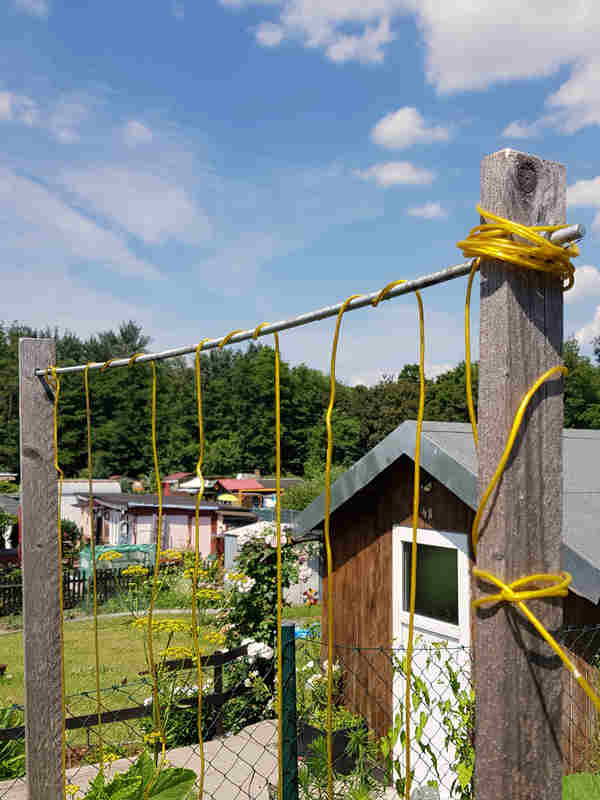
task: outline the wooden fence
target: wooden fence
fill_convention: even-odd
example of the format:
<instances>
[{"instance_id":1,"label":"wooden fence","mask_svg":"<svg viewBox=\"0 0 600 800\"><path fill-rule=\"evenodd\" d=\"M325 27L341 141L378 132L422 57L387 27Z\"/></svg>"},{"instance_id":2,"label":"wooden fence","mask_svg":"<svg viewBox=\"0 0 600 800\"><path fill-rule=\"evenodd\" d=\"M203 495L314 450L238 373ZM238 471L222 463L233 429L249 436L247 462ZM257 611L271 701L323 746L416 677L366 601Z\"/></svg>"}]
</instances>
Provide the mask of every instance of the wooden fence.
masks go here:
<instances>
[{"instance_id":1,"label":"wooden fence","mask_svg":"<svg viewBox=\"0 0 600 800\"><path fill-rule=\"evenodd\" d=\"M20 571L15 571L11 574L8 570L5 574L0 573L0 616L22 613L23 608L22 579ZM63 583L64 609L71 609L88 599L91 593L91 578L84 571L77 569L70 569L63 572ZM130 580L119 571L109 570L98 570L97 575L97 588L98 600L101 604L121 591L127 592Z\"/></svg>"}]
</instances>

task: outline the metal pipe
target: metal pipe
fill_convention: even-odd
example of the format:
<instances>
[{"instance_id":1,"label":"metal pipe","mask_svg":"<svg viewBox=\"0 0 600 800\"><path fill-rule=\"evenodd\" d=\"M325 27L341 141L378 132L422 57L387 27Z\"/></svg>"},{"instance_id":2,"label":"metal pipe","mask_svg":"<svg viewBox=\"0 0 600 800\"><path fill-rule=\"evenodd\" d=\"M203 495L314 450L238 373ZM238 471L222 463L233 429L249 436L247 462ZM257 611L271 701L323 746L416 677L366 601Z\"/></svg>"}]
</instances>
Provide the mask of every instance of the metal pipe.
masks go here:
<instances>
[{"instance_id":1,"label":"metal pipe","mask_svg":"<svg viewBox=\"0 0 600 800\"><path fill-rule=\"evenodd\" d=\"M390 290L381 301L384 301L467 275L470 272L472 261L469 261L408 281ZM276 332L287 330L337 315L343 303L338 303L333 305L299 315L288 320L284 320L264 326L259 332L258 337L267 336ZM197 344L142 355L136 359L136 364L172 358L195 353ZM583 225L573 225L551 234L550 239L554 244L563 244L580 239L586 233ZM379 295L379 290L358 297L348 304L347 311L352 311L369 305ZM229 343L235 344L252 339L255 328L242 331L230 338ZM62 374L85 371L86 364L56 368L57 374ZM110 369L129 365L130 356L113 360L106 368ZM207 340L203 346L202 351L218 348L224 337ZM87 365L90 370L103 368L106 362L95 362ZM44 376L45 370L37 369L35 375Z\"/></svg>"}]
</instances>

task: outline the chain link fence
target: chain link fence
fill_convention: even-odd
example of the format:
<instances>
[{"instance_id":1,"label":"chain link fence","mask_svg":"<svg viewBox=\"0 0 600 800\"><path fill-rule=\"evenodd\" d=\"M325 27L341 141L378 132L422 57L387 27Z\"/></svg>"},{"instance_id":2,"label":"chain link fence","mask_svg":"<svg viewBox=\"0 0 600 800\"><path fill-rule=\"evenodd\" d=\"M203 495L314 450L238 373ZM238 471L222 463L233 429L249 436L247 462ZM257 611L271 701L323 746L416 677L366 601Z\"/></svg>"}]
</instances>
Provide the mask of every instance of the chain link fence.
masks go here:
<instances>
[{"instance_id":1,"label":"chain link fence","mask_svg":"<svg viewBox=\"0 0 600 800\"><path fill-rule=\"evenodd\" d=\"M227 652L203 657L202 726L204 764L203 799L276 798L278 781L283 778L284 800L319 800L327 796L327 646L319 638L318 626L296 639L291 624L284 626L282 744L279 752L277 709L276 658L271 649L252 644ZM333 670L332 753L335 797L363 800L402 796L405 787L404 736L406 652L400 649L335 645ZM418 799L473 800L474 737L475 712L470 651L417 639L412 664L411 695L411 795ZM67 780L85 790L99 769L101 735L107 777L126 771L148 744L156 727L149 674L101 689L102 727L98 728L95 689L67 697ZM197 728L198 675L194 662L186 659L166 663L160 674L160 702L169 764L191 769L200 777L202 757ZM567 671L562 669L563 689L562 744L566 774L600 771L600 726L595 709ZM26 800L22 707L0 710L0 799ZM599 687L600 627L562 630L559 638L593 686ZM197 779L192 797L197 797L200 785Z\"/></svg>"}]
</instances>

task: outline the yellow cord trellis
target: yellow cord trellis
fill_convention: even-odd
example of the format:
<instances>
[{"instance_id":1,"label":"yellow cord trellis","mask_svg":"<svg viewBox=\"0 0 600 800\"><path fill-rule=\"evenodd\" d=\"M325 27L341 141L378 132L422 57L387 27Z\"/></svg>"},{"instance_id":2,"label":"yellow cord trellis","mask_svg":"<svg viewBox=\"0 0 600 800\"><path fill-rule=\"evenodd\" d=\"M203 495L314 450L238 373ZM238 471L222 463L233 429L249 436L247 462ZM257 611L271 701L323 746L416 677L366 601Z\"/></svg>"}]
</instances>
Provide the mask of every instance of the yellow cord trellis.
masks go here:
<instances>
[{"instance_id":1,"label":"yellow cord trellis","mask_svg":"<svg viewBox=\"0 0 600 800\"><path fill-rule=\"evenodd\" d=\"M526 226L510 221L484 210L478 205L477 210L483 217L493 220L495 224L482 224L472 229L468 237L457 245L465 255L476 256L470 273L465 306L465 328L467 395L468 407L476 448L478 444L476 423L472 395L469 329L471 288L475 272L479 267L479 257L501 260L527 268L554 274L564 280L564 290L571 288L574 282L574 268L569 259L580 254L576 245L564 248L554 245L539 234L559 230L565 226ZM514 603L561 660L577 681L596 708L600 712L600 698L546 628L525 604L526 600L544 597L565 597L572 577L566 572L555 574L541 573L519 578L507 584L492 573L475 567L472 573L483 581L496 586L500 591L475 600L472 605L476 608L488 603L505 602ZM481 498L474 520L471 533L473 552L476 557L480 523L486 504L503 473L530 401L542 385L551 378L568 374L565 366L555 366L539 376L522 399L514 419L503 454L492 478ZM514 241L512 235L520 236L531 244ZM532 588L537 583L550 584L542 588Z\"/></svg>"},{"instance_id":2,"label":"yellow cord trellis","mask_svg":"<svg viewBox=\"0 0 600 800\"><path fill-rule=\"evenodd\" d=\"M54 394L53 415L53 436L54 466L59 478L58 483L57 528L57 534L59 601L59 610L60 620L59 625L60 647L61 691L61 708L62 712L61 731L61 769L63 794L66 786L66 717L65 694L64 623L64 609L62 559L62 536L61 509L64 474L59 464L58 433L58 415L60 392L60 379L56 371L56 367L52 366L46 372L46 380L53 390ZM50 381L49 374L53 377Z\"/></svg>"},{"instance_id":3,"label":"yellow cord trellis","mask_svg":"<svg viewBox=\"0 0 600 800\"><path fill-rule=\"evenodd\" d=\"M574 268L569 259L579 254L577 246L558 247L541 234L557 231L564 226L526 226L504 219L477 206L479 213L491 222L478 225L458 245L466 256L473 257L465 299L465 349L467 405L476 449L478 445L477 426L472 394L470 338L470 306L473 281L482 258L502 260L521 267L549 273L562 279L565 291L574 284ZM525 603L532 598L566 596L571 579L568 573L530 575L507 583L491 573L474 567L474 575L499 590L473 601L474 608L488 603L507 602L514 603L563 662L600 712L600 699L561 647ZM352 300L360 295L352 295L339 308L333 337L330 366L330 393L326 416L327 445L325 471L324 538L327 568L327 731L328 797L333 800L332 731L334 633L332 563L330 527L333 438L332 418L336 391L336 360L342 318ZM405 798L411 797L411 746L410 725L412 664L416 587L416 564L420 477L420 449L424 407L424 314L421 294L416 291L419 319L419 400L414 465L409 626L406 654L405 731ZM281 458L280 357L278 333L275 333L275 368L277 579L277 689L279 772L278 793L280 800L283 792L283 724L282 647L281 634L282 612ZM195 470L201 486L196 498L194 558L192 597L192 632L198 683L197 723L201 762L200 798L204 791L205 765L202 732L202 666L197 624L197 583L199 568L199 513L205 485L202 469L205 445L202 406L201 351L208 338L196 347L195 373L199 442L199 455ZM157 440L157 369L152 359L152 452L158 500L158 518L154 576L148 615L148 657L152 681L155 733L161 744L161 768L165 760L166 741L160 707L157 670L154 659L152 621L157 589L161 547L163 510ZM515 416L502 457L477 509L471 533L474 555L477 551L480 523L487 503L503 473L531 399L546 381L567 374L565 366L556 366L541 375L525 395ZM84 373L86 408L90 532L93 578L97 718L101 770L104 762L99 675L99 641L98 632L92 472L91 411L87 364ZM49 367L45 375L54 391L54 463L59 479L58 537L62 690L62 772L64 786L66 759L62 555L60 504L63 477L58 454L58 416L60 381L55 367ZM405 282L399 280L386 285L371 302L375 308L395 286ZM236 329L223 338L218 347L223 348L241 330ZM268 323L261 323L253 332L254 340ZM131 367L142 354L137 352L127 361ZM108 359L100 371L109 367L114 359ZM145 799L152 788L152 782L145 791Z\"/></svg>"},{"instance_id":4,"label":"yellow cord trellis","mask_svg":"<svg viewBox=\"0 0 600 800\"><path fill-rule=\"evenodd\" d=\"M202 730L202 709L203 673L198 634L197 607L197 588L199 564L199 517L200 505L204 495L205 482L202 470L203 465L205 445L202 402L201 365L200 352L207 339L203 339L196 348L195 363L195 374L199 443L199 455L196 467L196 472L200 485L196 498L195 517L194 559L192 587L192 634L194 654L196 661L198 693L197 704L197 718L198 738L200 757L199 798L203 798L205 771L205 757Z\"/></svg>"},{"instance_id":5,"label":"yellow cord trellis","mask_svg":"<svg viewBox=\"0 0 600 800\"><path fill-rule=\"evenodd\" d=\"M97 576L93 506L93 483L91 421L91 409L89 387L89 363L84 370L84 387L86 407L87 449L88 473L88 511L90 530L90 544L92 568L93 616L95 673L96 705L100 762L100 770L104 770L104 746L102 732L102 724L101 715L102 711L100 681L100 665L98 619Z\"/></svg>"}]
</instances>

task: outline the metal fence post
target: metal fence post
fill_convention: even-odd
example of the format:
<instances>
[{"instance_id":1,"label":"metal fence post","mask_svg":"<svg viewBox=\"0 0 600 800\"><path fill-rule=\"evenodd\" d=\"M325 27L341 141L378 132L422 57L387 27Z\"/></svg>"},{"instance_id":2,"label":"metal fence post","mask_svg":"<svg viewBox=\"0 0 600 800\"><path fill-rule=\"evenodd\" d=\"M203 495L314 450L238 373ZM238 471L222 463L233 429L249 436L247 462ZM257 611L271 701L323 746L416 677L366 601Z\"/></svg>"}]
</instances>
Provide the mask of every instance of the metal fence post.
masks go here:
<instances>
[{"instance_id":1,"label":"metal fence post","mask_svg":"<svg viewBox=\"0 0 600 800\"><path fill-rule=\"evenodd\" d=\"M282 652L282 719L283 723L282 738L283 777L282 800L298 800L298 759L297 736L296 697L295 623L283 623L281 632Z\"/></svg>"},{"instance_id":2,"label":"metal fence post","mask_svg":"<svg viewBox=\"0 0 600 800\"><path fill-rule=\"evenodd\" d=\"M62 573L58 557L58 533L57 528L58 496L53 447L53 404L50 390L34 371L55 363L55 344L53 340L22 338L19 343L20 395L20 447L24 639L26 772L29 800L61 800L63 796L62 745L63 710L62 705L62 652L59 589Z\"/></svg>"}]
</instances>

